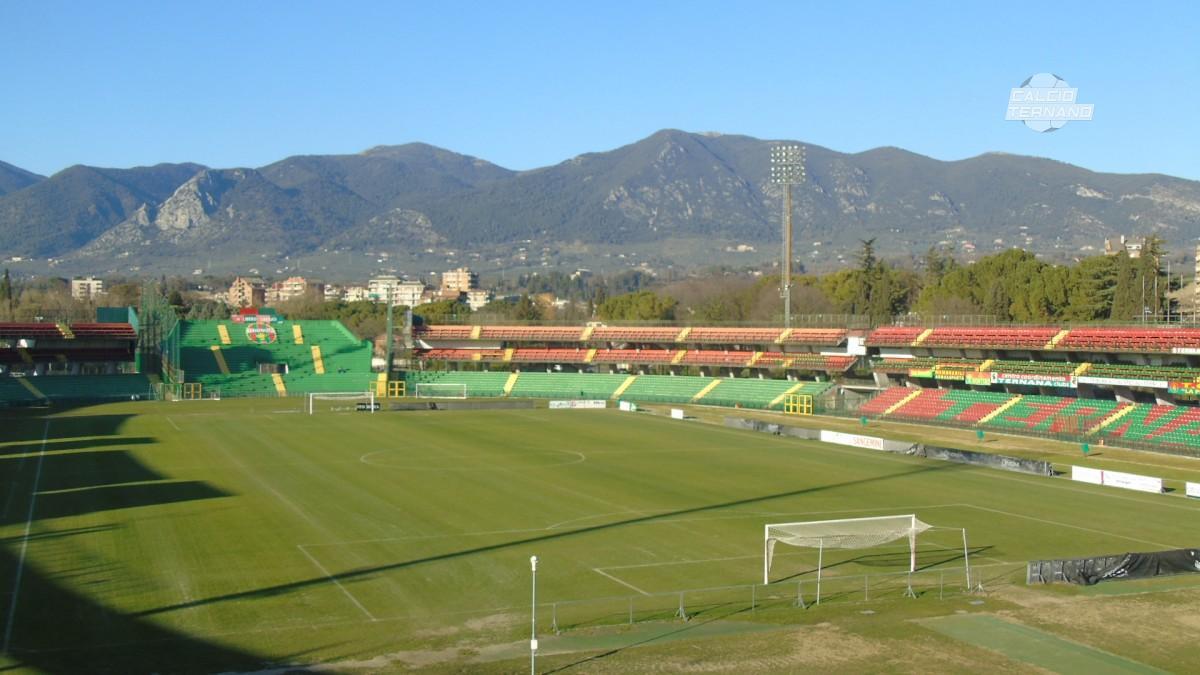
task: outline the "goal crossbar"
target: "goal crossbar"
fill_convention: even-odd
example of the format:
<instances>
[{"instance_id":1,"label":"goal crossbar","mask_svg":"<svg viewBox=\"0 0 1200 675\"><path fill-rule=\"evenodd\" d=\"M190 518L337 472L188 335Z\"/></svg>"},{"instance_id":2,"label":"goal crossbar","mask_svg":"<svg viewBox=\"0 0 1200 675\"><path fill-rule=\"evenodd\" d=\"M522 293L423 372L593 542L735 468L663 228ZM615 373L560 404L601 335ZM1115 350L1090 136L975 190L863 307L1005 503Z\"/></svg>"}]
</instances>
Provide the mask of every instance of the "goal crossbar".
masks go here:
<instances>
[{"instance_id":1,"label":"goal crossbar","mask_svg":"<svg viewBox=\"0 0 1200 675\"><path fill-rule=\"evenodd\" d=\"M900 515L770 524L764 525L764 551L763 584L769 583L769 576L775 545L780 542L788 545L818 549L818 579L823 565L824 548L853 549L870 548L904 538L909 539L909 573L916 570L916 537L932 526L919 520L914 514Z\"/></svg>"},{"instance_id":2,"label":"goal crossbar","mask_svg":"<svg viewBox=\"0 0 1200 675\"><path fill-rule=\"evenodd\" d=\"M311 415L316 412L315 401L365 401L370 404L369 411L373 413L375 410L376 399L374 391L368 390L361 392L313 392L309 393L307 399L306 412Z\"/></svg>"}]
</instances>

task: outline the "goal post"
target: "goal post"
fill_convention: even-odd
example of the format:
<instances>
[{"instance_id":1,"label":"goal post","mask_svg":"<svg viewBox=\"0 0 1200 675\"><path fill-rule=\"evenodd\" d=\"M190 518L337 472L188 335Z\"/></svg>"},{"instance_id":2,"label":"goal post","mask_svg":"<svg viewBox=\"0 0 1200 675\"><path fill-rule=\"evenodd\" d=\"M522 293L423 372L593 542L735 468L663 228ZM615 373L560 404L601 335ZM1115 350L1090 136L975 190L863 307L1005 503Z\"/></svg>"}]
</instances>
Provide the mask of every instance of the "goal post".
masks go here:
<instances>
[{"instance_id":1,"label":"goal post","mask_svg":"<svg viewBox=\"0 0 1200 675\"><path fill-rule=\"evenodd\" d=\"M320 412L329 412L357 410L360 403L364 403L368 406L367 411L374 413L377 408L375 392L368 390L363 392L313 392L308 394L305 412L310 415Z\"/></svg>"},{"instance_id":2,"label":"goal post","mask_svg":"<svg viewBox=\"0 0 1200 675\"><path fill-rule=\"evenodd\" d=\"M413 395L417 398L448 398L463 399L467 398L467 385L464 383L417 383L414 388Z\"/></svg>"},{"instance_id":3,"label":"goal post","mask_svg":"<svg viewBox=\"0 0 1200 675\"><path fill-rule=\"evenodd\" d=\"M768 584L775 545L780 542L791 546L818 548L818 580L823 566L823 554L825 549L861 549L875 547L908 537L909 551L909 573L916 570L916 539L918 534L933 526L921 521L913 514L903 515L772 524L764 525L764 544L763 583Z\"/></svg>"},{"instance_id":4,"label":"goal post","mask_svg":"<svg viewBox=\"0 0 1200 675\"><path fill-rule=\"evenodd\" d=\"M770 573L776 544L781 542L793 546L818 549L818 559L816 571L817 599L819 603L825 549L863 549L881 546L898 540L907 539L909 584L907 594L914 597L911 584L912 573L917 572L917 536L930 530L960 532L966 590L972 590L972 584L967 533L966 528L933 526L918 519L915 514L772 524L764 525L763 585L770 584Z\"/></svg>"}]
</instances>

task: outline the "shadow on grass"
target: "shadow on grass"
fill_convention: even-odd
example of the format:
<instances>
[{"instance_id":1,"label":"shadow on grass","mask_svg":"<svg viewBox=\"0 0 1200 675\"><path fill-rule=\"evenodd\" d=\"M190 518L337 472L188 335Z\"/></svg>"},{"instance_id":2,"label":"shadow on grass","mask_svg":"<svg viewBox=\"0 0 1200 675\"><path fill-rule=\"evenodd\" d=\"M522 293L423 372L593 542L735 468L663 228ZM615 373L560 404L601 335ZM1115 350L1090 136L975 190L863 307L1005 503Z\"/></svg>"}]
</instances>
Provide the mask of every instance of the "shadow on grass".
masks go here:
<instances>
[{"instance_id":1,"label":"shadow on grass","mask_svg":"<svg viewBox=\"0 0 1200 675\"><path fill-rule=\"evenodd\" d=\"M853 564L867 567L890 568L902 574L906 571L910 562L909 552L906 550L862 555L824 565L822 569L826 571ZM962 561L964 556L962 550L945 550L923 551L918 550L916 572L923 572L956 561ZM790 581L816 574L817 569L814 567L776 580L771 583ZM969 547L969 555L978 557L994 548L992 545Z\"/></svg>"},{"instance_id":2,"label":"shadow on grass","mask_svg":"<svg viewBox=\"0 0 1200 675\"><path fill-rule=\"evenodd\" d=\"M684 625L675 630L664 633L658 633L646 638L634 641L624 646L615 648L545 671L546 674L563 672L619 654L627 649L634 648L666 639L675 638L687 632L694 631L707 624L731 618L741 614L753 613L752 608L742 607L723 614L702 620L690 620Z\"/></svg>"},{"instance_id":3,"label":"shadow on grass","mask_svg":"<svg viewBox=\"0 0 1200 675\"><path fill-rule=\"evenodd\" d=\"M552 541L695 514L762 503L774 500L812 494L835 489L854 487L895 479L901 479L929 473L952 472L970 467L960 464L937 464L880 476L800 489L786 492L763 495L633 518L620 521L530 537L417 559L369 567L251 590L233 593L166 606L142 612L141 616L153 615L226 601L276 596L317 585L362 580L372 575L426 564L497 551L540 542Z\"/></svg>"},{"instance_id":4,"label":"shadow on grass","mask_svg":"<svg viewBox=\"0 0 1200 675\"><path fill-rule=\"evenodd\" d=\"M158 440L151 437L107 437L105 438L77 438L62 440L47 440L45 447L46 453L55 453L76 450L89 451L97 451L109 447L141 445L152 445ZM0 459L20 459L19 455L35 454L41 451L42 445L39 437L36 441L5 444L0 441Z\"/></svg>"},{"instance_id":5,"label":"shadow on grass","mask_svg":"<svg viewBox=\"0 0 1200 675\"><path fill-rule=\"evenodd\" d=\"M0 414L0 443L9 443L0 452L8 453L23 444L23 455L0 464L0 487L8 492L0 522L25 531L0 541L0 651L10 663L0 671L31 671L53 673L191 673L255 669L271 664L273 659L174 630L103 604L97 598L112 593L117 584L141 580L113 576L119 565L103 556L81 555L67 543L72 538L101 534L122 528L118 510L223 497L230 494L202 481L174 481L140 462L127 451L109 449L114 445L149 444L155 439L116 439L130 415L78 415L62 418L45 416L45 410ZM112 514L113 523L50 530L45 521L105 512ZM60 563L54 572L32 561ZM62 448L77 451L63 456L45 454ZM291 661L302 654L289 654L279 657ZM41 547L68 545L60 551Z\"/></svg>"}]
</instances>

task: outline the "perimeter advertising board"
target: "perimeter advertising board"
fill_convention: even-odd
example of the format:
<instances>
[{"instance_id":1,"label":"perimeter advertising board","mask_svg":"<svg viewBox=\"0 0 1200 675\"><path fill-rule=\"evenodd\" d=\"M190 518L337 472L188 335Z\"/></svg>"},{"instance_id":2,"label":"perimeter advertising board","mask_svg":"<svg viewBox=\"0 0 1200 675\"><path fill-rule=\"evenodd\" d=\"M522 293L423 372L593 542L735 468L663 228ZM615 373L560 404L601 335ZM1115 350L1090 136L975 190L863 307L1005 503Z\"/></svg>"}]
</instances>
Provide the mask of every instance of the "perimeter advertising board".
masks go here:
<instances>
[{"instance_id":1,"label":"perimeter advertising board","mask_svg":"<svg viewBox=\"0 0 1200 675\"><path fill-rule=\"evenodd\" d=\"M551 400L549 403L549 409L602 409L606 408L606 400Z\"/></svg>"}]
</instances>

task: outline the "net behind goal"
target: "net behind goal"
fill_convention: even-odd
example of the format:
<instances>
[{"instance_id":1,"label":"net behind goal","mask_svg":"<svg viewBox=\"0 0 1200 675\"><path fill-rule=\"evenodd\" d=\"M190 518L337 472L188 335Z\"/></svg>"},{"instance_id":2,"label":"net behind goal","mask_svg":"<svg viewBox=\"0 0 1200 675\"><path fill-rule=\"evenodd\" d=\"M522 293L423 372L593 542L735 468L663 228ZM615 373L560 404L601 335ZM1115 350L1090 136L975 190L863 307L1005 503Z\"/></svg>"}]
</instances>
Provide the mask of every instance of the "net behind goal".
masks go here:
<instances>
[{"instance_id":1,"label":"net behind goal","mask_svg":"<svg viewBox=\"0 0 1200 675\"><path fill-rule=\"evenodd\" d=\"M766 524L764 536L764 584L769 583L769 574L774 555L775 545L780 542L792 546L815 548L819 550L818 575L820 570L824 549L859 549L875 547L908 537L910 558L909 571L915 571L917 535L932 527L911 515L904 515L775 524Z\"/></svg>"},{"instance_id":2,"label":"net behind goal","mask_svg":"<svg viewBox=\"0 0 1200 675\"><path fill-rule=\"evenodd\" d=\"M359 410L361 405L364 411L375 412L377 408L375 394L372 390L363 392L316 392L308 394L306 412L311 415L320 412L349 412Z\"/></svg>"}]
</instances>

